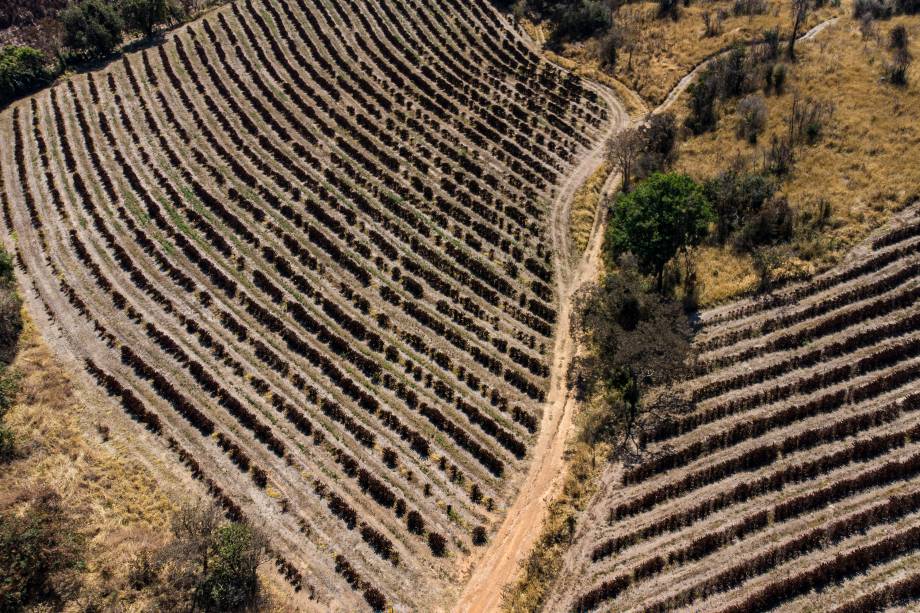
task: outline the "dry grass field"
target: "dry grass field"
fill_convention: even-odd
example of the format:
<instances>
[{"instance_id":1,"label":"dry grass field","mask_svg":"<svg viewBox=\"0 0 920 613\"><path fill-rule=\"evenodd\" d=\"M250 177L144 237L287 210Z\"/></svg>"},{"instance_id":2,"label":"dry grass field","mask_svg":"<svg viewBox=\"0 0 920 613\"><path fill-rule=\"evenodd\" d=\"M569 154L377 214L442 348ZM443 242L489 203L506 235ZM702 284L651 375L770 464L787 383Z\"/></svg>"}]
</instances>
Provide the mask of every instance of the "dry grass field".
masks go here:
<instances>
[{"instance_id":1,"label":"dry grass field","mask_svg":"<svg viewBox=\"0 0 920 613\"><path fill-rule=\"evenodd\" d=\"M100 395L84 393L65 367L60 364L31 321L27 320L17 356L11 367L21 375L19 400L5 417L5 421L15 435L17 456L0 471L0 511L13 511L43 491L56 491L75 529L85 537L84 561L87 571L81 575L78 602L100 601L97 595L108 592L110 605L125 598L117 590L133 557L142 549L160 545L177 501L193 497L196 491L189 478L183 481L170 476L161 466L149 464L130 450L138 443L130 431L117 428L106 413L106 404Z\"/></svg>"},{"instance_id":2,"label":"dry grass field","mask_svg":"<svg viewBox=\"0 0 920 613\"><path fill-rule=\"evenodd\" d=\"M831 216L820 229L798 227L787 266L789 274L809 275L828 268L892 215L920 198L920 165L915 162L920 143L920 129L915 112L920 106L920 72L914 69L906 87L899 87L883 82L883 66L890 56L886 46L890 29L902 23L912 35L912 54L920 54L920 19L903 16L874 24L877 35L864 40L857 21L845 18L825 29L813 40L798 47L799 60L789 70L789 82L783 94L766 96L769 123L756 146L736 137L736 101L727 103L720 111L720 123L715 131L684 140L676 168L702 181L727 168L737 156L749 160L752 168L760 167L771 134L784 132L793 99L797 96L832 102L834 110L817 144L798 149L792 175L779 184L779 194L786 197L801 218L813 214L824 203L830 204ZM725 249L708 247L698 252L697 263L703 304L714 304L752 290L757 282L749 258ZM686 96L673 109L682 117L686 114Z\"/></svg>"},{"instance_id":3,"label":"dry grass field","mask_svg":"<svg viewBox=\"0 0 920 613\"><path fill-rule=\"evenodd\" d=\"M616 65L611 68L601 68L597 59L600 39L565 44L558 54L581 67L585 74L608 75L638 94L651 109L662 102L678 81L702 61L738 42L759 40L765 30L776 28L784 35L788 33L791 21L789 2L782 0L764 0L758 14L738 15L734 14L735 0L715 0L704 2L693 2L687 7L680 5L678 20L658 17L658 3L649 1L625 4L613 12L613 23L628 33L628 44L621 48ZM829 4L809 13L802 32L826 19L845 13L845 9ZM703 17L707 12L715 20L720 11L724 16L720 29L707 37ZM528 27L535 39L546 41L549 24L536 24Z\"/></svg>"}]
</instances>

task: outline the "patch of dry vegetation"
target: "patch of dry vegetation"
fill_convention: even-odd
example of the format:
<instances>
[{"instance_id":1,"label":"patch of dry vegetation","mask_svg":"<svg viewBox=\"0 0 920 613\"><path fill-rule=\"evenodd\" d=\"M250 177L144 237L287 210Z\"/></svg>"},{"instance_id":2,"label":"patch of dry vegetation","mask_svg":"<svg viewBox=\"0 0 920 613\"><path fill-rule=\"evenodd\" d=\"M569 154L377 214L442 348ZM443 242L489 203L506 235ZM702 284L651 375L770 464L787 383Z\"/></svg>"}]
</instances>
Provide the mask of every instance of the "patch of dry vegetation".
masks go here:
<instances>
[{"instance_id":1,"label":"patch of dry vegetation","mask_svg":"<svg viewBox=\"0 0 920 613\"><path fill-rule=\"evenodd\" d=\"M107 437L107 430L88 424L87 409L77 398L70 374L58 363L30 320L26 319L18 354L11 366L20 376L20 395L3 420L15 436L15 456L0 472L0 512L24 512L38 492L51 491L56 494L72 525L85 539L82 557L85 567L69 596L72 606L84 606L90 602L114 604L124 599L113 587L120 585L134 555L142 548L162 544L175 503L158 484L149 470L134 459L127 447L130 441Z\"/></svg>"},{"instance_id":2,"label":"patch of dry vegetation","mask_svg":"<svg viewBox=\"0 0 920 613\"><path fill-rule=\"evenodd\" d=\"M608 162L601 165L582 186L575 194L572 202L570 216L570 230L573 246L576 254L582 253L587 246L595 219L597 208L601 202L604 183L612 169L612 165Z\"/></svg>"},{"instance_id":3,"label":"patch of dry vegetation","mask_svg":"<svg viewBox=\"0 0 920 613\"><path fill-rule=\"evenodd\" d=\"M599 36L583 41L564 44L558 54L579 66L579 73L609 84L609 78L621 82L636 92L652 107L661 103L676 84L699 63L736 43L759 40L767 29L778 28L782 36L787 34L792 24L789 0L717 0L712 2L691 2L689 6L679 5L677 19L659 17L659 2L641 2L625 4L613 12L613 31L621 40L615 65L602 66L600 58L604 53L605 36ZM819 9L809 12L802 32L827 19L844 13L844 9L829 3ZM529 27L530 33L545 32L546 25ZM711 24L707 29L706 18Z\"/></svg>"},{"instance_id":4,"label":"patch of dry vegetation","mask_svg":"<svg viewBox=\"0 0 920 613\"><path fill-rule=\"evenodd\" d=\"M915 109L920 108L920 89L914 68L905 87L897 87L883 81L884 65L890 54L886 47L889 31L897 25L905 25L912 38L911 51L916 56L920 51L920 20L915 17L901 17L873 24L874 34L864 39L858 23L847 18L833 25L812 42L797 47L798 61L788 69L788 83L783 94L765 96L768 116L765 132L754 146L736 135L738 100L729 101L719 109L720 120L716 130L686 139L681 145L677 169L703 181L728 167L739 156L750 160L752 167L759 167L772 134L784 134L795 94L833 103L834 112L822 131L822 137L813 145L796 149L793 172L778 184L778 195L786 198L796 214L796 227L790 254L784 265L790 275L812 274L837 262L846 251L892 215L920 197L920 166L916 162L920 136ZM733 252L731 248L708 247L697 251L697 270L701 284L701 304L710 305L750 291L757 285L751 257ZM830 215L817 227L814 221L824 216L818 212L830 205ZM686 96L679 101L678 115L687 115Z\"/></svg>"},{"instance_id":5,"label":"patch of dry vegetation","mask_svg":"<svg viewBox=\"0 0 920 613\"><path fill-rule=\"evenodd\" d=\"M570 442L566 454L567 468L565 480L560 493L550 504L538 540L522 564L520 576L516 582L505 588L502 605L503 610L512 613L523 613L538 610L562 567L564 556L574 539L577 519L597 490L602 469L606 466L605 457L609 454L610 444L606 442L591 443L580 437ZM583 408L580 418L582 431L593 424L592 416L603 410L603 404L599 401L594 405Z\"/></svg>"}]
</instances>

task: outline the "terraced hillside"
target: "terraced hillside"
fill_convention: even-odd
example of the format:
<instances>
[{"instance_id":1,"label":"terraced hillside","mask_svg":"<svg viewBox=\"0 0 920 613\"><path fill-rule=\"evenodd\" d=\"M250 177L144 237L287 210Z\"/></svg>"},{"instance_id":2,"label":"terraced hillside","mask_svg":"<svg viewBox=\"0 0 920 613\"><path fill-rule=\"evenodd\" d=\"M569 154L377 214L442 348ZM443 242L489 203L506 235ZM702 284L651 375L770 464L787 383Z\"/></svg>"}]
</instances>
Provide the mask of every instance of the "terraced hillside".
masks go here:
<instances>
[{"instance_id":1,"label":"terraced hillside","mask_svg":"<svg viewBox=\"0 0 920 613\"><path fill-rule=\"evenodd\" d=\"M493 528L517 490L541 416L558 305L549 210L577 163L611 129L607 106L595 92L531 54L486 2L407 0L395 3L372 0L238 0L99 71L78 75L0 114L0 186L5 240L17 256L26 302L56 350L75 361L135 422L137 448L185 465L233 517L247 516L264 523L278 567L295 588L325 607L405 605L422 611L450 601L459 589L458 560L470 552L474 527Z\"/></svg>"},{"instance_id":2,"label":"terraced hillside","mask_svg":"<svg viewBox=\"0 0 920 613\"><path fill-rule=\"evenodd\" d=\"M699 610L729 612L780 610L865 611L883 609L920 593L920 377L920 216L914 206L832 272L758 300L748 300L702 314L695 378L686 386L687 410L653 424L645 433L646 449L638 463L609 469L600 494L587 511L547 610Z\"/></svg>"}]
</instances>

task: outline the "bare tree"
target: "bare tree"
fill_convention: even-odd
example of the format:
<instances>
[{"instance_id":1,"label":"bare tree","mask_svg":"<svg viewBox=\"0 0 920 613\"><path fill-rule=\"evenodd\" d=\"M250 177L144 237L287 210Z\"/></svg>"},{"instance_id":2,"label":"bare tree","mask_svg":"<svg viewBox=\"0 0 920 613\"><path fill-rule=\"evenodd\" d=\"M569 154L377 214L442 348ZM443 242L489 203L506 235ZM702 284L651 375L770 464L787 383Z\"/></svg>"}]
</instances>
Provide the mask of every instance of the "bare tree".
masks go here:
<instances>
[{"instance_id":1,"label":"bare tree","mask_svg":"<svg viewBox=\"0 0 920 613\"><path fill-rule=\"evenodd\" d=\"M622 190L628 192L632 175L632 170L643 149L644 139L638 128L628 128L611 138L607 144L607 155L609 159L620 173L622 180Z\"/></svg>"},{"instance_id":2,"label":"bare tree","mask_svg":"<svg viewBox=\"0 0 920 613\"><path fill-rule=\"evenodd\" d=\"M795 59L794 50L795 43L799 35L799 32L805 21L810 7L810 0L792 0L792 27L787 51L789 60Z\"/></svg>"}]
</instances>

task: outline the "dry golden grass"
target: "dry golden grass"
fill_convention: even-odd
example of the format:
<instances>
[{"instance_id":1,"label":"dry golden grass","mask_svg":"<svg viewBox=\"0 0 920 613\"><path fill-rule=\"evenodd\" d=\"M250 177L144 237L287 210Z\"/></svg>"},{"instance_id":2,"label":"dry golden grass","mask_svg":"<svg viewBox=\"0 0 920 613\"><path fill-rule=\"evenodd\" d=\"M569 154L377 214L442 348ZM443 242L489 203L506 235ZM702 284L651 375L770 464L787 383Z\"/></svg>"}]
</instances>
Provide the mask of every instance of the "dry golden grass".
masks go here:
<instances>
[{"instance_id":1,"label":"dry golden grass","mask_svg":"<svg viewBox=\"0 0 920 613\"><path fill-rule=\"evenodd\" d=\"M84 592L98 594L117 584L117 577L123 575L129 561L139 549L162 544L175 503L163 492L150 472L131 457L125 448L131 442L112 439L105 444L100 433L88 431L82 415L87 410L75 397L74 384L68 372L60 366L25 313L25 326L20 341L20 349L11 367L21 374L21 390L18 401L4 418L15 436L17 457L0 472L0 508L13 503L23 494L47 486L60 494L64 507L80 520L77 528L87 536L86 571L83 576Z\"/></svg>"},{"instance_id":2,"label":"dry golden grass","mask_svg":"<svg viewBox=\"0 0 920 613\"><path fill-rule=\"evenodd\" d=\"M614 23L627 24L629 29L635 32L635 43L632 55L623 49L614 69L599 69L598 55L599 39L565 45L561 55L575 62L580 67L578 73L590 77L604 75L622 83L639 94L649 107L658 106L680 79L698 64L718 51L738 42L749 41L759 38L764 30L776 27L784 34L789 31L791 18L789 0L765 0L766 13L750 16L732 16L733 0L717 0L710 2L691 2L689 7L681 6L679 20L657 18L658 2L641 2L624 5L614 13ZM809 15L802 32L822 21L845 12L844 8L827 5ZM727 16L722 23L720 34L705 37L703 15L708 12L714 15L723 10ZM536 40L544 40L538 34L546 30L532 25L529 30Z\"/></svg>"},{"instance_id":3,"label":"dry golden grass","mask_svg":"<svg viewBox=\"0 0 920 613\"><path fill-rule=\"evenodd\" d=\"M576 254L581 254L586 248L593 227L597 209L601 202L603 186L612 168L611 162L604 162L587 180L574 195L571 207L569 225L572 246Z\"/></svg>"},{"instance_id":4,"label":"dry golden grass","mask_svg":"<svg viewBox=\"0 0 920 613\"><path fill-rule=\"evenodd\" d=\"M721 110L719 125L716 131L683 141L676 169L701 180L713 176L740 154L759 164L770 134L783 132L794 93L833 102L835 111L818 144L797 149L795 167L791 177L780 185L780 192L801 215L815 209L823 198L832 206L831 220L819 229L798 233L794 246L795 257L788 264L791 273L811 273L828 268L842 257L848 249L886 221L892 213L920 198L920 166L917 162L920 140L917 111L920 107L920 70L912 69L908 86L901 88L882 82L883 64L890 55L885 47L888 31L897 24L905 24L912 35L912 55L920 57L920 18L903 17L876 24L880 37L863 40L856 22L847 17L824 31L814 41L798 46L799 61L789 70L789 83L783 95L767 97L769 118L767 130L755 147L735 136L734 102ZM753 272L749 258L740 257L725 249L708 248L697 251L697 269L702 283L701 302L704 306L731 298L752 289ZM678 114L684 116L687 110L679 103Z\"/></svg>"},{"instance_id":5,"label":"dry golden grass","mask_svg":"<svg viewBox=\"0 0 920 613\"><path fill-rule=\"evenodd\" d=\"M106 441L90 416L101 413L86 406L77 394L79 384L57 360L23 308L24 327L19 343L19 350L11 366L21 377L19 398L4 418L4 423L14 432L17 457L0 471L0 509L18 509L30 493L49 488L59 493L65 510L78 521L74 528L85 536L84 571L79 576L79 593L67 603L65 611L83 611L91 603L106 610L137 611L155 610L143 595L126 587L126 577L130 562L141 549L157 549L171 539L170 522L172 513L182 504L196 502L204 492L190 490L199 486L191 481L162 483L168 472L148 467L171 461L169 457L140 459L132 450L137 441L113 431ZM283 612L304 610L292 602L290 589L269 562L259 568L265 600L263 610Z\"/></svg>"}]
</instances>

